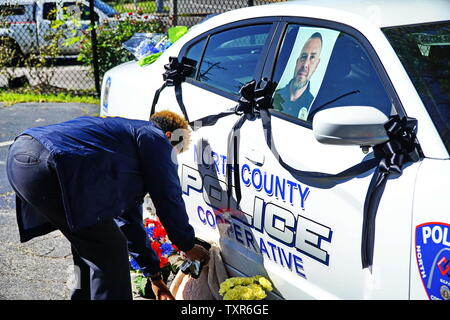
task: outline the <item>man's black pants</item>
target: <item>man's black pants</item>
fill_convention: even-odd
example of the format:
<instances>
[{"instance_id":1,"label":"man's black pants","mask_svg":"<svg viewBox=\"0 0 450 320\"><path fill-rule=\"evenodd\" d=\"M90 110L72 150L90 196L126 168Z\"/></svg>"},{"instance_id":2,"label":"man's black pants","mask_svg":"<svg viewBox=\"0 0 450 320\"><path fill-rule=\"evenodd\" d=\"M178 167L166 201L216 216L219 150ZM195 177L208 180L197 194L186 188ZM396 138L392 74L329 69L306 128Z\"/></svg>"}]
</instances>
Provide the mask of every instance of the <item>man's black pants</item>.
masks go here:
<instances>
[{"instance_id":1,"label":"man's black pants","mask_svg":"<svg viewBox=\"0 0 450 320\"><path fill-rule=\"evenodd\" d=\"M64 210L59 184L50 153L42 144L30 136L23 135L18 137L10 148L7 161L7 172L9 181L14 190L20 198L28 203L38 211L50 222L58 228L71 243L74 263L74 270L78 285L74 286L71 297L74 300L132 299L131 284L129 269L127 240L113 219L101 222L74 232L69 229Z\"/></svg>"}]
</instances>

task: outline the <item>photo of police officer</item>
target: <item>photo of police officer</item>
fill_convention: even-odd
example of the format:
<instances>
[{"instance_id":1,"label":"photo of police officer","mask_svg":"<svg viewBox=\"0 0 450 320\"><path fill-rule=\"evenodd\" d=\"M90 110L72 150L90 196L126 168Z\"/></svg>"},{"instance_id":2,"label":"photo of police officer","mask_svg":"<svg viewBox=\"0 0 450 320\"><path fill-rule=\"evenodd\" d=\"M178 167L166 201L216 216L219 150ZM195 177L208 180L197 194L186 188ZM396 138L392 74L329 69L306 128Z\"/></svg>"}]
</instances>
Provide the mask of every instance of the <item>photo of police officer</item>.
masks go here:
<instances>
[{"instance_id":1,"label":"photo of police officer","mask_svg":"<svg viewBox=\"0 0 450 320\"><path fill-rule=\"evenodd\" d=\"M273 101L273 107L282 112L304 120L307 120L308 111L314 99L314 97L310 90L310 81L320 63L320 58L323 42L321 34L318 32L314 32L305 43L296 61L294 72L291 80L286 86L280 89L276 90Z\"/></svg>"}]
</instances>

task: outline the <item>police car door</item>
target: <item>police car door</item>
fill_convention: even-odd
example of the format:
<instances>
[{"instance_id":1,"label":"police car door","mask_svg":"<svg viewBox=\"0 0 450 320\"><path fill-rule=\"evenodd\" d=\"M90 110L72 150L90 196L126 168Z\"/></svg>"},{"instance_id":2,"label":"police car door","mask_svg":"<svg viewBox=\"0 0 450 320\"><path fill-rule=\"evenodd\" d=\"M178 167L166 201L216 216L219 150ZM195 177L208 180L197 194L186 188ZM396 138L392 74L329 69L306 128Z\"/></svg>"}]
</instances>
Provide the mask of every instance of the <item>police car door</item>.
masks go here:
<instances>
[{"instance_id":1,"label":"police car door","mask_svg":"<svg viewBox=\"0 0 450 320\"><path fill-rule=\"evenodd\" d=\"M255 121L245 125L241 133L241 160L242 207L253 235L253 244L249 244L248 237L243 227L239 230L241 242L260 255L265 269L281 295L288 299L313 298L319 299L408 298L409 251L411 238L411 202L417 163L405 169L402 176L388 181L377 213L373 265L369 268L362 269L361 249L364 202L373 170L344 181L325 181L313 184L306 179L298 181L280 162L265 142L261 124ZM359 147L323 145L315 140L312 130L312 119L318 110L340 106L364 105L376 107L387 116L399 112L398 105L373 51L363 37L346 27L328 24L324 27L316 27L317 22L309 20L307 25L286 19L278 43L274 43L268 56L273 56L272 64L266 63L264 75L275 83L276 89L273 96L272 123L272 138L280 157L289 166L298 170L336 174L372 157L372 153L364 154Z\"/></svg>"}]
</instances>

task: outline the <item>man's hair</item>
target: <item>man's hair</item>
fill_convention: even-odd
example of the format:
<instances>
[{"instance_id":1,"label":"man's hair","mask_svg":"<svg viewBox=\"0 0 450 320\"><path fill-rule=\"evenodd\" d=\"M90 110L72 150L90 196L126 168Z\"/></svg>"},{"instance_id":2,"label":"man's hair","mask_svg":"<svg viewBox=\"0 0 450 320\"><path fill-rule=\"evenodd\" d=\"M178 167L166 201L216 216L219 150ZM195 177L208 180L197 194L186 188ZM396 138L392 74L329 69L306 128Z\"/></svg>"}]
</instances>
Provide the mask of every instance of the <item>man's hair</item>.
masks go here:
<instances>
[{"instance_id":1,"label":"man's hair","mask_svg":"<svg viewBox=\"0 0 450 320\"><path fill-rule=\"evenodd\" d=\"M323 44L323 42L321 34L318 32L316 32L312 34L308 40L310 39L317 38L320 40L322 46Z\"/></svg>"},{"instance_id":2,"label":"man's hair","mask_svg":"<svg viewBox=\"0 0 450 320\"><path fill-rule=\"evenodd\" d=\"M189 124L186 119L182 116L178 114L168 110L162 110L164 111L157 112L152 115L149 120L154 123L161 128L164 133L168 132L172 133L171 143L178 151L178 153L182 153L188 149L190 142L190 133Z\"/></svg>"}]
</instances>

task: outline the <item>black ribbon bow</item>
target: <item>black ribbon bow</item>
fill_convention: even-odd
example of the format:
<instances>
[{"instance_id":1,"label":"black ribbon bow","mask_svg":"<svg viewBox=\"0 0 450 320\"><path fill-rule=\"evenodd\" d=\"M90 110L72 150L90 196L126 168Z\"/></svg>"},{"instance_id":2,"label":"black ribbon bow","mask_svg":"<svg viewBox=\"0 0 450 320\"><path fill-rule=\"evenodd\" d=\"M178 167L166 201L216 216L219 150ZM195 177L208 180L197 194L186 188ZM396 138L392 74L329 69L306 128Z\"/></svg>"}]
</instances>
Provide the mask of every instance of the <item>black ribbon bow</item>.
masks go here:
<instances>
[{"instance_id":1,"label":"black ribbon bow","mask_svg":"<svg viewBox=\"0 0 450 320\"><path fill-rule=\"evenodd\" d=\"M389 139L386 143L374 147L375 156L381 155L382 161L380 164L382 166L382 170L391 173L389 174L395 173L400 175L402 172L402 166L406 161L415 162L419 160L420 154L417 141L416 142L417 124L417 119L405 117L401 118L397 115L391 117L384 126Z\"/></svg>"},{"instance_id":2,"label":"black ribbon bow","mask_svg":"<svg viewBox=\"0 0 450 320\"><path fill-rule=\"evenodd\" d=\"M252 114L254 109L254 99L255 95L254 94L255 90L256 82L257 81L253 80L249 82L248 82L241 87L239 91L240 95L240 97L238 101L238 105L235 108L235 112L237 115L248 114Z\"/></svg>"},{"instance_id":3,"label":"black ribbon bow","mask_svg":"<svg viewBox=\"0 0 450 320\"><path fill-rule=\"evenodd\" d=\"M272 95L275 89L275 87L272 82L268 81L265 77L259 83L257 88L255 80L248 82L241 87L240 92L240 97L238 101L238 104L235 109L235 113L239 115L246 114L252 116L259 116L261 109L267 109L271 108Z\"/></svg>"},{"instance_id":4,"label":"black ribbon bow","mask_svg":"<svg viewBox=\"0 0 450 320\"><path fill-rule=\"evenodd\" d=\"M240 90L241 96L235 109L235 114L240 115L241 116L234 125L228 137L227 172L227 189L229 200L232 196L232 177L231 172L233 172L236 201L238 208L242 197L240 182L240 168L238 160L239 156L240 130L244 123L248 119L254 119L260 116L261 110L265 110L271 107L271 101L275 86L264 78L259 83L257 88L255 79L243 85Z\"/></svg>"},{"instance_id":5,"label":"black ribbon bow","mask_svg":"<svg viewBox=\"0 0 450 320\"><path fill-rule=\"evenodd\" d=\"M196 70L195 69L196 61L185 57L182 58L181 62L179 62L177 57L169 57L169 63L163 66L166 70L163 74L163 78L167 86L173 86L178 85L185 81L186 77Z\"/></svg>"},{"instance_id":6,"label":"black ribbon bow","mask_svg":"<svg viewBox=\"0 0 450 320\"><path fill-rule=\"evenodd\" d=\"M195 70L196 61L185 57L182 58L180 63L177 57L169 57L169 64L164 65L165 71L163 74L164 83L155 93L153 101L151 108L150 117L155 113L155 108L160 96L161 92L167 87L173 86L175 90L176 99L185 118L189 122L188 116L182 97L182 90L181 83L185 81L187 76L193 73Z\"/></svg>"},{"instance_id":7,"label":"black ribbon bow","mask_svg":"<svg viewBox=\"0 0 450 320\"><path fill-rule=\"evenodd\" d=\"M388 179L394 177L398 177L402 174L404 163L416 162L423 156L416 138L417 128L417 120L413 118L407 117L400 118L397 114L390 117L384 126L386 130L389 140L382 144L373 147L375 158L379 159L379 163L372 177L366 196L364 207L361 253L362 259L362 268L370 267L373 263L374 246L375 236L375 220L378 207Z\"/></svg>"}]
</instances>

